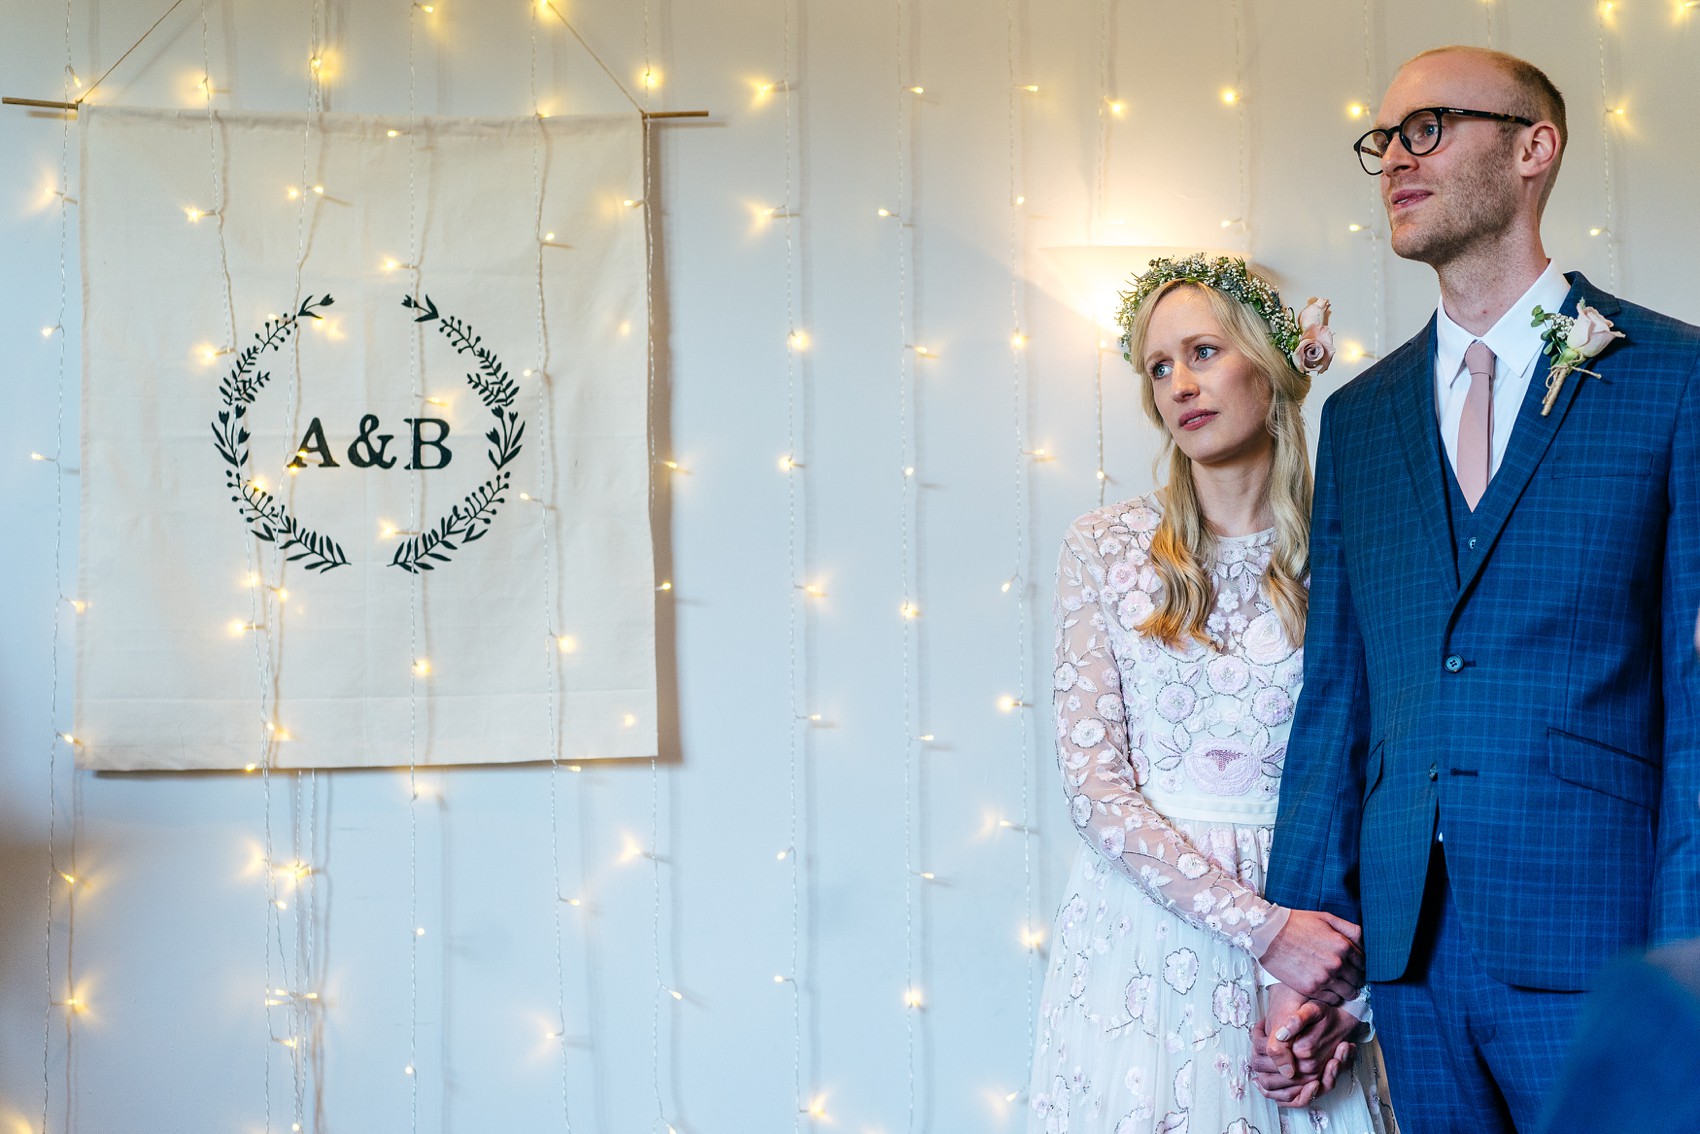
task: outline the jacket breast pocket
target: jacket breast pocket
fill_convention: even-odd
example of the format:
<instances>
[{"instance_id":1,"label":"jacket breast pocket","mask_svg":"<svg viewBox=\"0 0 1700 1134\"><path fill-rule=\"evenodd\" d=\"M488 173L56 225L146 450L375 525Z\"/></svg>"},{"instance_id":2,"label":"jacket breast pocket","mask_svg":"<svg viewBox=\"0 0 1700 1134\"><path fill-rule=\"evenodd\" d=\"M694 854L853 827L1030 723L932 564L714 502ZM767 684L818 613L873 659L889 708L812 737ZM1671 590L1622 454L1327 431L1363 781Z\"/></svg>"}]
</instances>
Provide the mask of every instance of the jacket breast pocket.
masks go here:
<instances>
[{"instance_id":1,"label":"jacket breast pocket","mask_svg":"<svg viewBox=\"0 0 1700 1134\"><path fill-rule=\"evenodd\" d=\"M1652 763L1628 752L1574 735L1555 728L1548 728L1548 766L1553 775L1560 779L1652 810L1656 808L1660 784L1660 769Z\"/></svg>"},{"instance_id":2,"label":"jacket breast pocket","mask_svg":"<svg viewBox=\"0 0 1700 1134\"><path fill-rule=\"evenodd\" d=\"M1657 457L1653 452L1603 450L1597 453L1575 452L1553 452L1543 464L1545 475L1553 479L1652 478L1657 466Z\"/></svg>"}]
</instances>

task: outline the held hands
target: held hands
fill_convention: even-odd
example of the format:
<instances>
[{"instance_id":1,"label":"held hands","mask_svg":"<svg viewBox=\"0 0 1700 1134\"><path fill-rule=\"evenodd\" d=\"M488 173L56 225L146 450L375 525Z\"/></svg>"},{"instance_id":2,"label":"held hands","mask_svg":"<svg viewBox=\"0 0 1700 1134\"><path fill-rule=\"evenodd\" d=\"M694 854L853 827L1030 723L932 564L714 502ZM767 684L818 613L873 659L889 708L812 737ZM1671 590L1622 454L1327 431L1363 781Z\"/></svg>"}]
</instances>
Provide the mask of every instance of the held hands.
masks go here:
<instances>
[{"instance_id":1,"label":"held hands","mask_svg":"<svg viewBox=\"0 0 1700 1134\"><path fill-rule=\"evenodd\" d=\"M1282 984L1270 987L1268 1013L1254 1025L1251 1035L1254 1052L1251 1067L1258 1090L1279 1106L1289 1108L1305 1107L1333 1089L1339 1073L1348 1067L1356 1047L1346 1040L1361 1024L1350 1012L1309 1001Z\"/></svg>"},{"instance_id":2,"label":"held hands","mask_svg":"<svg viewBox=\"0 0 1700 1134\"><path fill-rule=\"evenodd\" d=\"M1333 1006L1345 1003L1356 996L1364 977L1364 958L1361 946L1362 931L1358 925L1324 912L1292 910L1287 922L1259 960L1265 970L1302 997Z\"/></svg>"}]
</instances>

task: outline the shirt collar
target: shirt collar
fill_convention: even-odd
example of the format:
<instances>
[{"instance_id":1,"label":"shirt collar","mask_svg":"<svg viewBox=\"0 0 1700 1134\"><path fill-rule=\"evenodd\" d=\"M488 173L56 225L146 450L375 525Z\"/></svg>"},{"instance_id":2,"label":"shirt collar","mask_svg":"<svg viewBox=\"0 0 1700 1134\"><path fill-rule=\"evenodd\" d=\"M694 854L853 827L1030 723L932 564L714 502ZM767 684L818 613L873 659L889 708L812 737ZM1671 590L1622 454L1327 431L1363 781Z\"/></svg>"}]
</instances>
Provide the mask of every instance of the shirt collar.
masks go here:
<instances>
[{"instance_id":1,"label":"shirt collar","mask_svg":"<svg viewBox=\"0 0 1700 1134\"><path fill-rule=\"evenodd\" d=\"M1496 324L1479 338L1494 352L1498 373L1521 374L1542 349L1541 329L1531 325L1531 313L1536 304L1549 311L1559 311L1568 295L1571 284L1550 259L1544 270L1520 299L1513 303ZM1449 387L1462 375L1465 351L1478 338L1459 325L1448 315L1442 302L1437 307L1436 375Z\"/></svg>"}]
</instances>

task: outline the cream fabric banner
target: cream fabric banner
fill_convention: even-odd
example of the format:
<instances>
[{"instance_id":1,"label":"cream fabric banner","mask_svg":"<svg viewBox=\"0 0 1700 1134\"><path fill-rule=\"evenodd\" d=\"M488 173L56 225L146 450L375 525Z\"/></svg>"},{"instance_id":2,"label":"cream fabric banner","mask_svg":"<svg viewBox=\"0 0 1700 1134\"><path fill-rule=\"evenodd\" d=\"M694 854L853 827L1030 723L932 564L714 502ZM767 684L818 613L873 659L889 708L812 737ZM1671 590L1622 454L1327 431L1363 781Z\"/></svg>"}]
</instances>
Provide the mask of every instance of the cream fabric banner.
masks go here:
<instances>
[{"instance_id":1,"label":"cream fabric banner","mask_svg":"<svg viewBox=\"0 0 1700 1134\"><path fill-rule=\"evenodd\" d=\"M103 769L373 766L645 756L656 752L655 591L649 511L646 255L641 121L628 117L477 120L244 115L84 108L80 213L85 294L80 599L75 727L82 766Z\"/></svg>"}]
</instances>

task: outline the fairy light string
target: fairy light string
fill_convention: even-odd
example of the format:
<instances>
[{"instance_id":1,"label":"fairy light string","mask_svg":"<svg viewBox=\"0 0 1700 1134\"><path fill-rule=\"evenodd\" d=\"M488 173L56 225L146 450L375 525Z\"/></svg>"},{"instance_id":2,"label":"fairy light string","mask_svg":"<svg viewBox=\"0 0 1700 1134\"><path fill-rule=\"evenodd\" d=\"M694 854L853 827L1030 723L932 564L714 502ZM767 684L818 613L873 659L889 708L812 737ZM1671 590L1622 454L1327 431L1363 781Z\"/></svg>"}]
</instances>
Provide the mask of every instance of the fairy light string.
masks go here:
<instances>
[{"instance_id":1,"label":"fairy light string","mask_svg":"<svg viewBox=\"0 0 1700 1134\"><path fill-rule=\"evenodd\" d=\"M45 905L43 1038L42 1043L42 1132L47 1134L51 1116L51 1047L56 1006L63 1009L64 1058L67 1083L66 1112L70 1112L70 1076L75 1014L77 1010L74 959L75 891L77 876L75 818L71 820L68 853L71 869L63 872L57 859L58 829L57 781L60 745L75 746L59 726L59 668L61 639L64 537L64 469L59 460L64 456L67 367L68 264L69 146L72 113L62 114L58 190L58 268L56 409L55 435L51 473L54 482L53 607L49 672L50 689L47 776L48 829L47 834L48 875ZM54 959L55 892L62 881L66 883L65 990L62 999L55 996ZM66 2L64 29L65 62L62 82L65 100L70 102L73 83L71 2Z\"/></svg>"},{"instance_id":2,"label":"fairy light string","mask_svg":"<svg viewBox=\"0 0 1700 1134\"><path fill-rule=\"evenodd\" d=\"M408 1081L410 1130L418 1134L421 1074L418 1056L419 1010L419 947L425 931L419 920L418 811L419 726L421 683L430 670L420 648L425 584L420 571L409 572L409 622L410 664L408 694L409 722L408 768L409 994L408 1061L403 1071ZM408 121L407 138L409 270L412 278L412 295L417 301L422 290L422 237L418 221L417 161L419 122L417 107L417 65L415 41L417 8L410 8L408 28ZM423 399L422 376L423 328L416 323L409 332L409 355L410 395L416 404ZM407 476L409 495L409 528L416 532L423 526L422 485L417 468Z\"/></svg>"},{"instance_id":3,"label":"fairy light string","mask_svg":"<svg viewBox=\"0 0 1700 1134\"><path fill-rule=\"evenodd\" d=\"M1009 590L1014 596L1016 694L1000 703L1016 716L1021 786L1020 821L1023 873L1022 939L1029 952L1024 956L1027 1041L1023 1059L1034 1049L1036 1020L1035 954L1032 950L1034 871L1031 826L1032 747L1027 699L1031 684L1031 647L1027 593L1030 566L1028 482L1031 451L1027 436L1027 374L1023 352L1013 338L1010 347L1010 378L1012 434L1013 550L1015 569ZM1009 222L1008 233L1010 326L1023 325L1023 258L1025 234L1024 143L1018 69L1020 44L1017 28L1017 0L1006 0L1006 47L1009 90L1007 131L1008 135Z\"/></svg>"},{"instance_id":4,"label":"fairy light string","mask_svg":"<svg viewBox=\"0 0 1700 1134\"><path fill-rule=\"evenodd\" d=\"M787 475L787 560L790 584L787 594L787 681L790 716L788 723L788 841L780 856L787 862L791 910L788 976L777 983L787 986L791 998L793 1133L800 1131L808 1110L804 1079L802 938L803 866L799 846L802 762L806 759L810 692L803 655L808 639L807 611L810 565L802 533L805 482L801 472L808 454L802 450L799 421L804 393L799 389L800 358L788 341L785 352L786 410L786 450L780 466ZM794 332L799 319L797 214L794 157L795 137L793 0L780 0L782 23L782 75L778 88L783 95L783 222L787 327Z\"/></svg>"},{"instance_id":5,"label":"fairy light string","mask_svg":"<svg viewBox=\"0 0 1700 1134\"><path fill-rule=\"evenodd\" d=\"M643 74L641 111L643 151L642 164L645 252L646 342L646 435L648 450L649 515L652 522L655 516L655 409L656 374L655 343L655 226L659 223L657 210L653 206L654 186L649 113L653 89L652 35L650 0L643 0ZM660 771L658 750L649 757L650 785L649 856L653 889L651 945L654 988L651 1019L651 1084L658 1128L671 1132L673 1128L666 1113L661 1084L660 1019L663 999L678 1003L683 996L662 981L662 878L659 848Z\"/></svg>"},{"instance_id":6,"label":"fairy light string","mask_svg":"<svg viewBox=\"0 0 1700 1134\"><path fill-rule=\"evenodd\" d=\"M1623 116L1623 107L1613 105L1608 93L1606 30L1612 3L1596 4L1596 28L1599 90L1601 105L1601 168L1604 200L1605 222L1599 235L1604 241L1607 253L1609 286L1614 293L1619 290L1619 259L1616 230L1616 211L1613 149L1615 140L1611 126L1614 119Z\"/></svg>"},{"instance_id":7,"label":"fairy light string","mask_svg":"<svg viewBox=\"0 0 1700 1134\"><path fill-rule=\"evenodd\" d=\"M553 895L551 901L556 985L556 1033L560 1070L560 1097L562 1129L568 1134L572 1131L570 1100L570 1063L568 1053L563 917L569 899L564 888L560 846L559 783L562 741L559 728L557 690L561 680L561 645L565 641L556 604L557 582L550 522L553 500L545 497L537 508L543 552L542 584L545 625L550 628L549 638L543 643L548 693L546 700L550 754L548 794ZM546 424L540 435L538 485L542 488L555 485L550 447L552 415L544 257L548 238L543 235L545 200L543 160L547 145L537 77L538 21L534 17L528 21L530 33L530 88L535 137L531 155L534 200L533 235L536 242L536 310L534 352L538 420ZM582 864L577 892L583 893Z\"/></svg>"}]
</instances>

